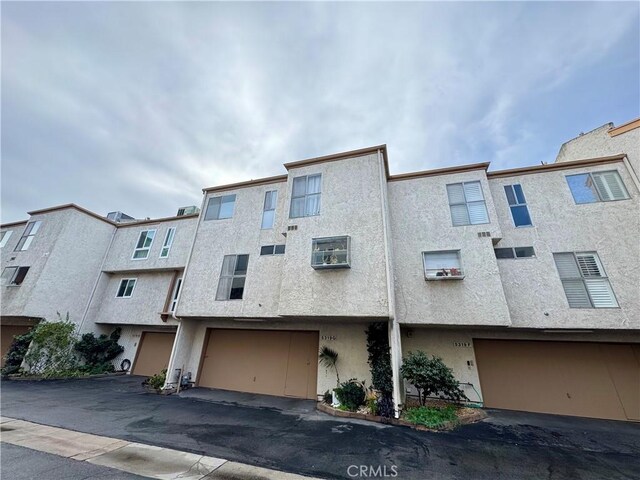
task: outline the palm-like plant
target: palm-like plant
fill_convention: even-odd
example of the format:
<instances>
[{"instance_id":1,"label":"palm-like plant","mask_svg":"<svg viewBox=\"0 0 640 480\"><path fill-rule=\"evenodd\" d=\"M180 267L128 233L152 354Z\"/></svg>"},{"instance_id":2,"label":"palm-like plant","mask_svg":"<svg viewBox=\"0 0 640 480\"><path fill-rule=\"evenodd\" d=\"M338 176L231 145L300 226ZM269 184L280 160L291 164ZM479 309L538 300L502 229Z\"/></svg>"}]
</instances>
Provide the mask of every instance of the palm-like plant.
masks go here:
<instances>
[{"instance_id":1,"label":"palm-like plant","mask_svg":"<svg viewBox=\"0 0 640 480\"><path fill-rule=\"evenodd\" d=\"M320 364L328 368L332 368L335 370L337 379L337 385L340 386L340 380L338 371L337 367L338 357L338 353L334 350L324 345L320 350L319 357Z\"/></svg>"}]
</instances>

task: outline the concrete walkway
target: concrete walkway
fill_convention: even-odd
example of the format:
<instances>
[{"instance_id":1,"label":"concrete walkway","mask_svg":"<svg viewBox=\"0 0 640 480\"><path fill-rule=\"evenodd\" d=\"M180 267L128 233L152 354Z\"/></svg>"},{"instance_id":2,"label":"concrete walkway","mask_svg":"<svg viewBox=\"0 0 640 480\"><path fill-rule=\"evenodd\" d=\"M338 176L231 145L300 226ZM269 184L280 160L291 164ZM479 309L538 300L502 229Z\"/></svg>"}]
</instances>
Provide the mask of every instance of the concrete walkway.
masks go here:
<instances>
[{"instance_id":1,"label":"concrete walkway","mask_svg":"<svg viewBox=\"0 0 640 480\"><path fill-rule=\"evenodd\" d=\"M1 441L7 443L72 459L131 473L145 477L166 480L234 479L257 480L279 479L286 480L311 480L308 477L247 465L222 459L165 448L63 429L0 416Z\"/></svg>"}]
</instances>

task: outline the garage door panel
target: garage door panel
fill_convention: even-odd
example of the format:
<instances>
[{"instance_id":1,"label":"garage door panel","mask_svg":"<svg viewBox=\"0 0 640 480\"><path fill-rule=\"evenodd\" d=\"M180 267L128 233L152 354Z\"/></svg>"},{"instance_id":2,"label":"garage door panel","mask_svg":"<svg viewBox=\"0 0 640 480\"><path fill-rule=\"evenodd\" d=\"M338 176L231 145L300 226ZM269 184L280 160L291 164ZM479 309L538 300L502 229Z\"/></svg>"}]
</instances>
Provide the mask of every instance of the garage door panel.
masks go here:
<instances>
[{"instance_id":1,"label":"garage door panel","mask_svg":"<svg viewBox=\"0 0 640 480\"><path fill-rule=\"evenodd\" d=\"M200 386L253 393L281 396L293 396L299 398L316 398L316 381L318 338L317 332L300 332L268 330L211 329L209 335L198 382ZM313 356L315 364L313 369L308 364Z\"/></svg>"},{"instance_id":2,"label":"garage door panel","mask_svg":"<svg viewBox=\"0 0 640 480\"><path fill-rule=\"evenodd\" d=\"M474 344L484 402L487 407L623 420L634 419L640 409L640 369L634 353L635 346L597 343L570 342L516 341L475 339Z\"/></svg>"},{"instance_id":3,"label":"garage door panel","mask_svg":"<svg viewBox=\"0 0 640 480\"><path fill-rule=\"evenodd\" d=\"M175 337L175 332L143 332L138 349L132 373L136 375L151 376L160 373L162 370L167 369Z\"/></svg>"}]
</instances>

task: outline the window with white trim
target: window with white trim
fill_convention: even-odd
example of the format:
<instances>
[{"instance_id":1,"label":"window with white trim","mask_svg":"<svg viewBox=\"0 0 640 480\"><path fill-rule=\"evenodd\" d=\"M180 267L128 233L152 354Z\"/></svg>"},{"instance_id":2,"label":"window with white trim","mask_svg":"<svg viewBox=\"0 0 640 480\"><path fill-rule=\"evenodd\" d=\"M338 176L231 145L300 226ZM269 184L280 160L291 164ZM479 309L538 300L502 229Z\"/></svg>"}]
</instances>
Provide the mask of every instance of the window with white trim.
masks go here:
<instances>
[{"instance_id":1,"label":"window with white trim","mask_svg":"<svg viewBox=\"0 0 640 480\"><path fill-rule=\"evenodd\" d=\"M170 227L167 231L160 254L160 258L167 258L169 254L175 235L176 227Z\"/></svg>"},{"instance_id":2,"label":"window with white trim","mask_svg":"<svg viewBox=\"0 0 640 480\"><path fill-rule=\"evenodd\" d=\"M0 248L4 247L8 241L11 236L13 232L12 230L5 230L7 231L0 232Z\"/></svg>"},{"instance_id":3,"label":"window with white trim","mask_svg":"<svg viewBox=\"0 0 640 480\"><path fill-rule=\"evenodd\" d=\"M505 185L504 188L509 205L513 221L516 227L521 227L532 226L532 223L528 208L521 184L514 184L512 185Z\"/></svg>"},{"instance_id":4,"label":"window with white trim","mask_svg":"<svg viewBox=\"0 0 640 480\"><path fill-rule=\"evenodd\" d=\"M132 278L126 278L121 280L116 296L118 298L131 298L132 294L138 279Z\"/></svg>"},{"instance_id":5,"label":"window with white trim","mask_svg":"<svg viewBox=\"0 0 640 480\"><path fill-rule=\"evenodd\" d=\"M587 173L565 176L574 199L577 204L593 203L628 199L629 196L625 186L618 172L614 170L611 171Z\"/></svg>"},{"instance_id":6,"label":"window with white trim","mask_svg":"<svg viewBox=\"0 0 640 480\"><path fill-rule=\"evenodd\" d=\"M14 251L26 251L31 244L43 221L35 221L33 222L29 222L26 227L25 230Z\"/></svg>"},{"instance_id":7,"label":"window with white trim","mask_svg":"<svg viewBox=\"0 0 640 480\"><path fill-rule=\"evenodd\" d=\"M265 192L265 196L263 210L261 229L270 229L273 227L275 216L275 212L277 200L277 190Z\"/></svg>"},{"instance_id":8,"label":"window with white trim","mask_svg":"<svg viewBox=\"0 0 640 480\"><path fill-rule=\"evenodd\" d=\"M437 251L423 252L423 259L425 280L460 280L464 278L464 275L461 264L460 250L452 250L450 251Z\"/></svg>"},{"instance_id":9,"label":"window with white trim","mask_svg":"<svg viewBox=\"0 0 640 480\"><path fill-rule=\"evenodd\" d=\"M204 218L205 221L212 220L228 219L233 217L234 209L235 208L236 194L213 197L209 199Z\"/></svg>"},{"instance_id":10,"label":"window with white trim","mask_svg":"<svg viewBox=\"0 0 640 480\"><path fill-rule=\"evenodd\" d=\"M174 314L176 308L179 294L182 283L182 278L178 278L175 285L170 304L169 311Z\"/></svg>"},{"instance_id":11,"label":"window with white trim","mask_svg":"<svg viewBox=\"0 0 640 480\"><path fill-rule=\"evenodd\" d=\"M535 257L535 252L533 247L504 247L502 248L495 248L494 251L497 259L503 259L526 258Z\"/></svg>"},{"instance_id":12,"label":"window with white trim","mask_svg":"<svg viewBox=\"0 0 640 480\"><path fill-rule=\"evenodd\" d=\"M248 264L249 255L226 255L224 258L217 291L216 296L216 300L227 300L242 299L244 290Z\"/></svg>"},{"instance_id":13,"label":"window with white trim","mask_svg":"<svg viewBox=\"0 0 640 480\"><path fill-rule=\"evenodd\" d=\"M480 181L472 181L446 185L453 226L458 226L482 224L489 223L488 215Z\"/></svg>"},{"instance_id":14,"label":"window with white trim","mask_svg":"<svg viewBox=\"0 0 640 480\"><path fill-rule=\"evenodd\" d=\"M148 258L151 247L156 233L156 229L152 229L148 230L145 230L140 233L136 246L133 253L132 259L136 260L140 260Z\"/></svg>"},{"instance_id":15,"label":"window with white trim","mask_svg":"<svg viewBox=\"0 0 640 480\"><path fill-rule=\"evenodd\" d=\"M565 252L567 253L553 253L555 263L570 307L575 308L616 308L618 304L601 262L596 252Z\"/></svg>"},{"instance_id":16,"label":"window with white trim","mask_svg":"<svg viewBox=\"0 0 640 480\"><path fill-rule=\"evenodd\" d=\"M290 210L290 218L294 218L319 215L321 206L321 174L314 174L305 176L295 177L293 181L293 186Z\"/></svg>"},{"instance_id":17,"label":"window with white trim","mask_svg":"<svg viewBox=\"0 0 640 480\"><path fill-rule=\"evenodd\" d=\"M30 267L20 266L13 267L6 267L0 277L0 283L5 286L18 286L22 284L28 272Z\"/></svg>"}]
</instances>

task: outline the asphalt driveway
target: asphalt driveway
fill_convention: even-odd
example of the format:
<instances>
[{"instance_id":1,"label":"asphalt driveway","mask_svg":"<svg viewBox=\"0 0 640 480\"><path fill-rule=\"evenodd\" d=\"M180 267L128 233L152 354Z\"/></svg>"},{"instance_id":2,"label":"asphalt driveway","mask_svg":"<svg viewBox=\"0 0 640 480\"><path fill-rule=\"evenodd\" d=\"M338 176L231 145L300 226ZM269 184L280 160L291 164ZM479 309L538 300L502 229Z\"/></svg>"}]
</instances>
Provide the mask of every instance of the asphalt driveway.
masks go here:
<instances>
[{"instance_id":1,"label":"asphalt driveway","mask_svg":"<svg viewBox=\"0 0 640 480\"><path fill-rule=\"evenodd\" d=\"M399 479L604 479L640 479L640 424L498 411L489 411L490 418L477 424L465 426L451 433L418 432L404 427L385 426L354 420L337 419L305 408L279 410L276 406L236 405L223 401L209 401L201 395L179 396L159 396L142 392L139 377L123 376L95 379L33 382L27 381L4 381L1 386L1 415L74 430L198 453L280 470L327 478L350 478L349 473L358 472L349 466L385 467L388 475L395 471Z\"/></svg>"}]
</instances>

